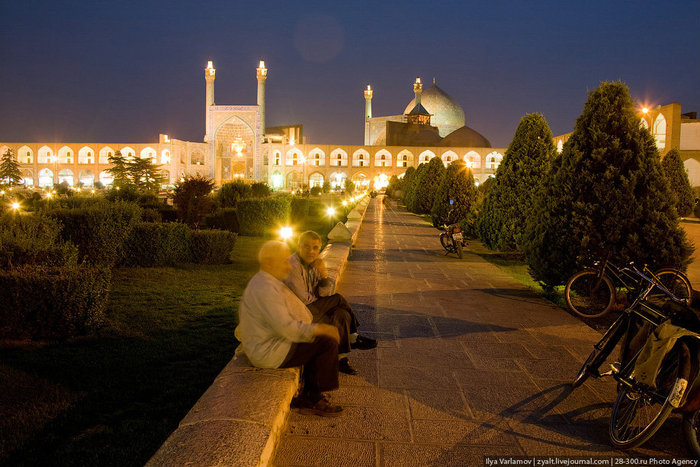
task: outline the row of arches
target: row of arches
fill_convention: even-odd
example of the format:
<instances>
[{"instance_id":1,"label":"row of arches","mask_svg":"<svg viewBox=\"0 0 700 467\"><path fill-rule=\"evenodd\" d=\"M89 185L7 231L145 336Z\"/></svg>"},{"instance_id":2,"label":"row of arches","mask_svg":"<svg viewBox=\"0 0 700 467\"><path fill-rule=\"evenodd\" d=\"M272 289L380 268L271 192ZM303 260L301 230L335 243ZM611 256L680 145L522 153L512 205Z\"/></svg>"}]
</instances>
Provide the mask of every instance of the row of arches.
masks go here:
<instances>
[{"instance_id":1,"label":"row of arches","mask_svg":"<svg viewBox=\"0 0 700 467\"><path fill-rule=\"evenodd\" d=\"M77 157L77 164L109 164L109 159L119 150L126 159L132 159L136 157L137 151L130 146L116 147L104 146L98 151L87 145L79 149L76 156L75 150L67 146L62 146L57 152L45 144L36 151L36 163L41 164L74 164ZM154 164L171 164L171 151L167 149L162 150L159 155L157 150L151 147L147 147L138 152L138 157L142 159L150 158ZM33 164L35 160L35 151L27 145L23 145L17 151L17 159L20 164ZM190 154L190 165L206 165L206 158L203 151L195 149ZM0 154L4 154L9 148L3 145L0 149ZM184 159L181 155L181 163L184 163Z\"/></svg>"},{"instance_id":2,"label":"row of arches","mask_svg":"<svg viewBox=\"0 0 700 467\"><path fill-rule=\"evenodd\" d=\"M280 150L273 151L272 166L295 166L300 165L315 166L348 167L350 163L352 167L407 167L429 162L432 158L438 157L432 150L425 150L416 156L409 150L402 150L395 157L387 149L382 149L376 152L372 158L369 152L365 149L357 149L350 157L346 151L340 148L333 149L328 156L319 148L313 148L306 157L299 148L292 148L285 154L284 159ZM462 156L451 150L447 150L439 156L445 165L459 159L464 160L471 168L482 168L482 156L475 151L470 151ZM504 155L497 151L491 151L483 160L485 169L496 169L502 160Z\"/></svg>"},{"instance_id":3,"label":"row of arches","mask_svg":"<svg viewBox=\"0 0 700 467\"><path fill-rule=\"evenodd\" d=\"M35 184L40 187L50 187L56 184L66 183L70 186L77 186L79 185L89 187L94 186L95 182L99 180L105 186L111 185L113 181L113 175L108 171L101 171L97 179L93 171L89 169L81 170L76 177L75 173L69 169L65 169L55 172L47 168L44 168L38 171L38 175L35 182L33 171L30 169L21 169L23 181L26 186L34 186ZM166 179L166 183L170 183L170 173L163 170L163 174Z\"/></svg>"}]
</instances>

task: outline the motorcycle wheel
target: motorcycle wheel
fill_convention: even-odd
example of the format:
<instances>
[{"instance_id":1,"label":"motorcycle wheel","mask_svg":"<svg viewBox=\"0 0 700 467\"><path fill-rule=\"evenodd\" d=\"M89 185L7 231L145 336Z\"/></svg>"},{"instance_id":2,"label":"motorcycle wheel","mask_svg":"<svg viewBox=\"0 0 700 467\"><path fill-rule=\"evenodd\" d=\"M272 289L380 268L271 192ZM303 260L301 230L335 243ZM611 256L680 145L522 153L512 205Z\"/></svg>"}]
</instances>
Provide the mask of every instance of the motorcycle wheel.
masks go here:
<instances>
[{"instance_id":1,"label":"motorcycle wheel","mask_svg":"<svg viewBox=\"0 0 700 467\"><path fill-rule=\"evenodd\" d=\"M451 241L448 236L448 234L444 232L440 234L440 240L441 244L445 250L449 253L450 252L452 252L451 245Z\"/></svg>"}]
</instances>

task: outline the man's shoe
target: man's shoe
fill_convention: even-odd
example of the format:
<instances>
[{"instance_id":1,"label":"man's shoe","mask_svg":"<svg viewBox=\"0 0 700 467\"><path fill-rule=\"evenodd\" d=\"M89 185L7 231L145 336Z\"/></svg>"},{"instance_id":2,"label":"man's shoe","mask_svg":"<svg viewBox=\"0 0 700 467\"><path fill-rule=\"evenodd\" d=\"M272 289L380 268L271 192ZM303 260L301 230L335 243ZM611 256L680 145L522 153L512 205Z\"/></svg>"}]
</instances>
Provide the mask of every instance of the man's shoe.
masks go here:
<instances>
[{"instance_id":1,"label":"man's shoe","mask_svg":"<svg viewBox=\"0 0 700 467\"><path fill-rule=\"evenodd\" d=\"M340 415L343 410L341 406L333 405L325 398L323 397L313 404L310 400L303 400L298 401L299 406L297 408L299 413L327 417L335 417Z\"/></svg>"},{"instance_id":2,"label":"man's shoe","mask_svg":"<svg viewBox=\"0 0 700 467\"><path fill-rule=\"evenodd\" d=\"M372 349L377 347L377 340L369 338L364 336L358 335L356 341L350 344L351 349L367 350Z\"/></svg>"},{"instance_id":3,"label":"man's shoe","mask_svg":"<svg viewBox=\"0 0 700 467\"><path fill-rule=\"evenodd\" d=\"M357 374L357 370L351 366L347 357L346 357L339 360L339 372L344 373L350 375L355 375Z\"/></svg>"}]
</instances>

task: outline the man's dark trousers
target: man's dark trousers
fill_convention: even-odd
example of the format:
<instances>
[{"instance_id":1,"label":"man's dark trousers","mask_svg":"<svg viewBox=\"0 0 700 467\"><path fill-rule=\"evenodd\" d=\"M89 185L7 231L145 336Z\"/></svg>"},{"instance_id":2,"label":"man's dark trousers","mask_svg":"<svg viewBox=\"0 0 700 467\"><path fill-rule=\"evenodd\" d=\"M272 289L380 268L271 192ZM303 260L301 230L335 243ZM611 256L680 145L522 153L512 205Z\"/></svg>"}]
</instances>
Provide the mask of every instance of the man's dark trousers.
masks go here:
<instances>
[{"instance_id":1,"label":"man's dark trousers","mask_svg":"<svg viewBox=\"0 0 700 467\"><path fill-rule=\"evenodd\" d=\"M303 394L315 403L320 399L322 392L339 388L338 375L338 344L333 338L326 336L316 336L314 341L310 343L294 343L291 348L285 360L280 367L284 368L304 365L302 377L304 383Z\"/></svg>"},{"instance_id":2,"label":"man's dark trousers","mask_svg":"<svg viewBox=\"0 0 700 467\"><path fill-rule=\"evenodd\" d=\"M342 354L349 353L351 349L349 339L349 335L357 332L357 328L359 324L355 315L346 299L340 294L337 293L326 297L321 297L307 306L313 315L313 322L318 323L331 324L338 328L340 336L340 342L338 348L338 352Z\"/></svg>"}]
</instances>

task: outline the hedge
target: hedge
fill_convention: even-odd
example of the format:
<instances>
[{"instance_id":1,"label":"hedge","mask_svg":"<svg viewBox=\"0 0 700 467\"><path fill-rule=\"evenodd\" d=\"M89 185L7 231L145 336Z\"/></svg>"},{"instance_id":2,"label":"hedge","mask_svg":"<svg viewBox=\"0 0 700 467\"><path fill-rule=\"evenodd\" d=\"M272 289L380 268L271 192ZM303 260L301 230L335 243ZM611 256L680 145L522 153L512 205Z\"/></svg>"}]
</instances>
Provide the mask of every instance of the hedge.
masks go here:
<instances>
[{"instance_id":1,"label":"hedge","mask_svg":"<svg viewBox=\"0 0 700 467\"><path fill-rule=\"evenodd\" d=\"M12 214L0 217L0 268L7 269L17 266L28 264L52 266L73 266L77 264L78 256L78 249L73 244L63 241L60 237L61 225L55 220L40 214L16 215Z\"/></svg>"},{"instance_id":2,"label":"hedge","mask_svg":"<svg viewBox=\"0 0 700 467\"><path fill-rule=\"evenodd\" d=\"M71 267L23 266L9 271L0 271L0 318L0 337L14 339L61 339L88 334L98 328L103 322L108 300L111 277L108 268Z\"/></svg>"},{"instance_id":3,"label":"hedge","mask_svg":"<svg viewBox=\"0 0 700 467\"><path fill-rule=\"evenodd\" d=\"M235 233L240 233L240 226L236 208L222 208L209 215L205 219L205 227L212 229L226 230Z\"/></svg>"},{"instance_id":4,"label":"hedge","mask_svg":"<svg viewBox=\"0 0 700 467\"><path fill-rule=\"evenodd\" d=\"M190 248L192 261L199 264L225 264L230 262L230 256L234 247L237 235L229 231L217 230L202 230L190 232Z\"/></svg>"},{"instance_id":5,"label":"hedge","mask_svg":"<svg viewBox=\"0 0 700 467\"><path fill-rule=\"evenodd\" d=\"M117 263L121 260L123 253L123 244L133 227L141 218L141 209L136 204L124 202L103 202L94 206L80 209L62 209L49 211L48 215L60 221L64 226L62 234L64 239L74 242L78 247L80 260L95 265L112 265Z\"/></svg>"},{"instance_id":6,"label":"hedge","mask_svg":"<svg viewBox=\"0 0 700 467\"><path fill-rule=\"evenodd\" d=\"M135 224L124 244L124 258L122 264L128 266L152 267L157 266L170 266L190 260L190 231L186 224L178 223L151 223L143 222Z\"/></svg>"},{"instance_id":7,"label":"hedge","mask_svg":"<svg viewBox=\"0 0 700 467\"><path fill-rule=\"evenodd\" d=\"M240 234L252 236L261 236L270 231L287 222L289 218L291 209L289 200L285 197L271 197L273 198L251 199L243 199L238 202L238 217L240 224Z\"/></svg>"}]
</instances>

